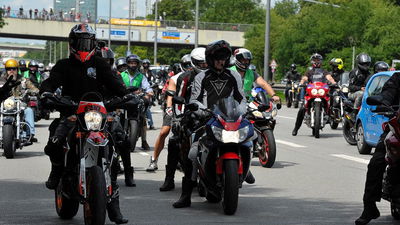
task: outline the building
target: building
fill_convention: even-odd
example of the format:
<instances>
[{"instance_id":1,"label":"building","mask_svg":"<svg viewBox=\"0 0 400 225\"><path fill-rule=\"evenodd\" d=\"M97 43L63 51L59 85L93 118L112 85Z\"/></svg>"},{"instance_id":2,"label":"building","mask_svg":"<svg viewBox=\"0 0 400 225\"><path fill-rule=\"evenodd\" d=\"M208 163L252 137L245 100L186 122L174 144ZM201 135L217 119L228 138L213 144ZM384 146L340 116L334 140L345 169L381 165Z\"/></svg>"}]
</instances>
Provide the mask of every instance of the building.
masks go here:
<instances>
[{"instance_id":1,"label":"building","mask_svg":"<svg viewBox=\"0 0 400 225\"><path fill-rule=\"evenodd\" d=\"M62 10L64 18L68 18L72 19L72 17L74 17L76 21L77 17L76 11L80 14L81 19L86 20L86 19L92 22L96 15L97 1L99 0L53 0L54 8L56 15L59 15L60 10L61 12Z\"/></svg>"}]
</instances>

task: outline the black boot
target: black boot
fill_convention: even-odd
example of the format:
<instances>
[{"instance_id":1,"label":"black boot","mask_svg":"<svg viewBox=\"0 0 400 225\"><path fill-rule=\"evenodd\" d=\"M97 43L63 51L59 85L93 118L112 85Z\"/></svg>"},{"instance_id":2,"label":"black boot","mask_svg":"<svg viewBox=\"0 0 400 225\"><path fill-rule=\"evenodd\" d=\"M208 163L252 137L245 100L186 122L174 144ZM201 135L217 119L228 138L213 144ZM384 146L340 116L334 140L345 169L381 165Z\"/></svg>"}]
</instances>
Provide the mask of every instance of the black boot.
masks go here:
<instances>
[{"instance_id":1,"label":"black boot","mask_svg":"<svg viewBox=\"0 0 400 225\"><path fill-rule=\"evenodd\" d=\"M59 182L63 172L63 166L58 166L52 165L50 174L48 179L45 183L46 187L51 190L53 190L57 188Z\"/></svg>"},{"instance_id":2,"label":"black boot","mask_svg":"<svg viewBox=\"0 0 400 225\"><path fill-rule=\"evenodd\" d=\"M175 187L174 180L175 168L172 167L168 165L165 166L166 170L166 175L164 183L159 189L161 191L169 191L174 189Z\"/></svg>"},{"instance_id":3,"label":"black boot","mask_svg":"<svg viewBox=\"0 0 400 225\"><path fill-rule=\"evenodd\" d=\"M249 184L254 184L255 183L255 179L250 170L249 170L247 175L245 179L245 181Z\"/></svg>"},{"instance_id":4,"label":"black boot","mask_svg":"<svg viewBox=\"0 0 400 225\"><path fill-rule=\"evenodd\" d=\"M136 187L136 186L133 175L133 167L128 167L130 168L124 168L125 172L124 170L125 176L125 182L126 186L131 187Z\"/></svg>"},{"instance_id":5,"label":"black boot","mask_svg":"<svg viewBox=\"0 0 400 225\"><path fill-rule=\"evenodd\" d=\"M194 182L190 179L183 177L182 180L182 193L178 201L173 204L173 207L176 208L181 208L190 207L191 203L191 196L194 184L193 184Z\"/></svg>"},{"instance_id":6,"label":"black boot","mask_svg":"<svg viewBox=\"0 0 400 225\"><path fill-rule=\"evenodd\" d=\"M292 132L292 136L296 136L298 132L298 129L296 128L294 128Z\"/></svg>"},{"instance_id":7,"label":"black boot","mask_svg":"<svg viewBox=\"0 0 400 225\"><path fill-rule=\"evenodd\" d=\"M361 216L360 216L355 222L356 225L365 225L369 223L372 219L377 219L380 215L380 213L376 205L376 202L364 202L364 209Z\"/></svg>"},{"instance_id":8,"label":"black boot","mask_svg":"<svg viewBox=\"0 0 400 225\"><path fill-rule=\"evenodd\" d=\"M128 223L128 219L123 218L123 216L120 211L119 202L119 197L115 197L117 198L112 198L110 202L107 205L107 210L110 221L114 222L117 224L124 224Z\"/></svg>"}]
</instances>

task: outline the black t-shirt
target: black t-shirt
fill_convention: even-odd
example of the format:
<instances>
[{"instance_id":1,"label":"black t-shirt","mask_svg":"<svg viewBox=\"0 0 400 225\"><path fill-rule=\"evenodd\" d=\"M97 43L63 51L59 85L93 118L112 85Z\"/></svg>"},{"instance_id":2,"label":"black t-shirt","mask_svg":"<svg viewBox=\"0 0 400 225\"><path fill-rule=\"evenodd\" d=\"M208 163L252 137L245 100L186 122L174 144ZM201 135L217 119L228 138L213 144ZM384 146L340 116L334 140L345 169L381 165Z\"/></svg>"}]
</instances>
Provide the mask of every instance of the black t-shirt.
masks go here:
<instances>
[{"instance_id":1,"label":"black t-shirt","mask_svg":"<svg viewBox=\"0 0 400 225\"><path fill-rule=\"evenodd\" d=\"M313 69L306 72L304 76L307 76L308 80L309 83L318 82L322 82L326 83L327 82L326 75L330 74L329 73L329 72L321 68L313 68Z\"/></svg>"}]
</instances>

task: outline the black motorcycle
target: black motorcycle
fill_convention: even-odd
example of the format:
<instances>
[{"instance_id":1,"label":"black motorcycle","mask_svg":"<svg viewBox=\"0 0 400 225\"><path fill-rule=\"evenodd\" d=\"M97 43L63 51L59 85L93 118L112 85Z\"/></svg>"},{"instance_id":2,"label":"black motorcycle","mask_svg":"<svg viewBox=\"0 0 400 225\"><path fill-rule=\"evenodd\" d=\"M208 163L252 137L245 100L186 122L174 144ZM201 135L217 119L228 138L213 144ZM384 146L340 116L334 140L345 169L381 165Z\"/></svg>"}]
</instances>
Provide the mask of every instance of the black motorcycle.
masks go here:
<instances>
[{"instance_id":1,"label":"black motorcycle","mask_svg":"<svg viewBox=\"0 0 400 225\"><path fill-rule=\"evenodd\" d=\"M289 90L288 91L288 96L286 96L286 104L289 109L293 104L294 108L298 108L299 104L299 98L300 90L299 81L287 81L291 83L291 86Z\"/></svg>"}]
</instances>

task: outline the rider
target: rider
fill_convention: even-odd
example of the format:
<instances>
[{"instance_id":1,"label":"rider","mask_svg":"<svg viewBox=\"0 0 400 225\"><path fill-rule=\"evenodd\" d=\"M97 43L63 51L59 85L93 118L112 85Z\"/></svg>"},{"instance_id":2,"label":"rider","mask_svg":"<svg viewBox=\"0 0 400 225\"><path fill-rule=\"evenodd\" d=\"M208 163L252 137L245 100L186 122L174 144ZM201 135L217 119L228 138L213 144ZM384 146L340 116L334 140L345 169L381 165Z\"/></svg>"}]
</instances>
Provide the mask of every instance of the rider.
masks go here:
<instances>
[{"instance_id":1,"label":"rider","mask_svg":"<svg viewBox=\"0 0 400 225\"><path fill-rule=\"evenodd\" d=\"M12 95L15 97L20 97L23 93L23 89L27 89L30 94L37 95L39 91L29 80L30 79L26 79L20 75L18 75L18 62L14 59L10 59L6 61L5 66L6 71L4 75L1 76L0 81L3 85L11 76L13 79L13 83L21 83L21 84L12 88ZM35 133L34 114L32 108L28 107L27 107L23 110L24 112L24 118L25 122L29 125L30 129L29 130L29 134L26 134L31 136L30 141L33 142L37 142L37 139L34 137Z\"/></svg>"},{"instance_id":2,"label":"rider","mask_svg":"<svg viewBox=\"0 0 400 225\"><path fill-rule=\"evenodd\" d=\"M310 81L308 82L313 82L314 76L323 76L324 80L328 80L331 84L336 84L335 80L333 78L330 73L325 70L321 68L323 58L320 54L316 53L314 53L310 58L311 63L312 65L312 69L307 71L302 78L299 85L303 85L305 82ZM305 112L305 108L303 103L301 103L301 106L298 112L294 128L291 135L296 136L299 129L300 128L304 118ZM303 89L302 87L300 96L301 102L304 102L304 97L305 93L304 88Z\"/></svg>"},{"instance_id":3,"label":"rider","mask_svg":"<svg viewBox=\"0 0 400 225\"><path fill-rule=\"evenodd\" d=\"M111 72L111 68L104 59L95 55L96 47L95 31L87 24L77 24L71 30L68 39L69 40L70 54L69 58L60 60L56 64L51 71L50 77L42 83L40 91L42 93L47 92L54 93L58 87L63 86L62 95L70 97L73 101L78 102L85 93L90 92L101 92L105 86L109 92L116 96L122 97L128 93L121 80L116 75ZM60 111L60 120L54 120L50 127L51 131L51 135L45 149L45 153L49 155L52 167L48 181L46 183L46 187L53 190L57 187L59 181L63 173L64 154L63 147L67 136L69 132L75 125L75 123L67 119L73 112L67 111ZM119 224L129 222L122 215L119 208L119 198L118 189L116 186L116 176L111 177L113 188L113 192L111 200L107 205L108 215L111 221Z\"/></svg>"},{"instance_id":4,"label":"rider","mask_svg":"<svg viewBox=\"0 0 400 225\"><path fill-rule=\"evenodd\" d=\"M382 192L382 185L383 175L385 171L386 165L385 157L386 153L385 143L385 139L388 133L387 130L381 135L372 157L369 162L366 176L366 180L363 199L363 203L364 207L363 211L361 215L355 222L356 225L363 225L368 224L371 220L379 217L380 215L379 211L375 203L380 201ZM399 105L400 85L400 73L394 73L390 78L384 85L380 94L383 98L386 105Z\"/></svg>"},{"instance_id":5,"label":"rider","mask_svg":"<svg viewBox=\"0 0 400 225\"><path fill-rule=\"evenodd\" d=\"M291 64L290 69L291 70L287 72L285 77L287 80L285 91L285 98L288 99L288 95L289 91L291 88L291 83L294 82L299 81L301 80L301 76L296 69L298 69L297 68L296 64Z\"/></svg>"},{"instance_id":6,"label":"rider","mask_svg":"<svg viewBox=\"0 0 400 225\"><path fill-rule=\"evenodd\" d=\"M153 93L153 92L147 79L139 70L141 61L139 56L133 54L128 56L127 55L126 61L128 65L128 70L125 71L121 73L122 78L124 83L125 83L126 87L135 87L143 89L143 90L146 94L144 97L145 102L147 108L149 104ZM145 150L150 150L150 146L148 144L146 139L147 127L146 123L144 123L141 136L142 142L142 148Z\"/></svg>"},{"instance_id":7,"label":"rider","mask_svg":"<svg viewBox=\"0 0 400 225\"><path fill-rule=\"evenodd\" d=\"M205 52L207 65L209 69L197 74L194 80L190 100L191 103L195 103L202 109L207 108L212 109L219 100L232 96L237 101L244 105L246 104L246 98L243 91L241 75L238 72L228 69L230 57L232 53L229 43L223 40L219 40L208 44ZM198 147L198 139L192 145L189 154L184 156L184 163L183 161L185 175L182 180L182 193L178 201L172 205L176 208L190 207L191 203L191 194L196 182L191 179L193 168L192 162L197 157ZM205 116L202 110L199 110L195 112L200 118Z\"/></svg>"},{"instance_id":8,"label":"rider","mask_svg":"<svg viewBox=\"0 0 400 225\"><path fill-rule=\"evenodd\" d=\"M18 64L19 64L18 70L18 74L22 76L24 75L24 74L28 69L26 63L26 61L24 60L19 60Z\"/></svg>"},{"instance_id":9,"label":"rider","mask_svg":"<svg viewBox=\"0 0 400 225\"><path fill-rule=\"evenodd\" d=\"M389 70L389 66L386 62L382 61L378 61L374 64L373 68L374 74L378 73L379 72L387 71Z\"/></svg>"},{"instance_id":10,"label":"rider","mask_svg":"<svg viewBox=\"0 0 400 225\"><path fill-rule=\"evenodd\" d=\"M122 75L120 74L128 69L128 66L126 62L126 58L125 57L121 57L117 59L115 63L117 70L118 75Z\"/></svg>"},{"instance_id":11,"label":"rider","mask_svg":"<svg viewBox=\"0 0 400 225\"><path fill-rule=\"evenodd\" d=\"M38 70L39 66L39 63L35 60L31 60L28 67L28 71L25 71L24 76L24 78L28 79L32 82L35 87L39 88L42 81L42 76Z\"/></svg>"},{"instance_id":12,"label":"rider","mask_svg":"<svg viewBox=\"0 0 400 225\"><path fill-rule=\"evenodd\" d=\"M336 82L339 82L341 78L341 76L344 72L344 64L342 59L340 58L332 58L329 63L332 69L331 74L333 78Z\"/></svg>"},{"instance_id":13,"label":"rider","mask_svg":"<svg viewBox=\"0 0 400 225\"><path fill-rule=\"evenodd\" d=\"M354 109L357 110L361 105L362 97L365 89L365 85L368 77L370 75L369 68L369 67L371 63L371 58L368 54L364 53L360 53L356 58L357 66L357 68L353 69L349 74L349 99L353 101L354 101Z\"/></svg>"},{"instance_id":14,"label":"rider","mask_svg":"<svg viewBox=\"0 0 400 225\"><path fill-rule=\"evenodd\" d=\"M193 69L192 66L191 58L191 54L186 54L181 58L180 63L180 65L179 65L182 72L186 72L188 70Z\"/></svg>"},{"instance_id":15,"label":"rider","mask_svg":"<svg viewBox=\"0 0 400 225\"><path fill-rule=\"evenodd\" d=\"M168 90L173 91L179 96L185 98L188 103L191 92L192 82L197 74L207 69L207 66L205 58L205 47L200 47L192 50L190 57L191 65L189 66L181 65L185 72L176 75L171 78L169 82ZM168 150L165 180L159 191L168 191L174 189L175 186L174 181L174 177L179 157L179 153L185 149L177 149L174 144L174 139L170 137L168 145ZM164 145L164 142L170 131L173 111L172 97L167 95L166 108L163 120L163 126L156 141L155 147L153 164L151 163L147 171L151 171L154 167L158 167L156 163L160 153ZM181 58L181 63L186 63L186 55Z\"/></svg>"},{"instance_id":16,"label":"rider","mask_svg":"<svg viewBox=\"0 0 400 225\"><path fill-rule=\"evenodd\" d=\"M154 81L154 77L152 72L150 68L150 61L149 59L145 59L142 61L142 65L143 69L142 68L142 73L147 79L150 84ZM146 113L146 117L148 121L149 128L150 130L154 130L155 129L154 126L153 117L152 119L151 105L148 106Z\"/></svg>"}]
</instances>

